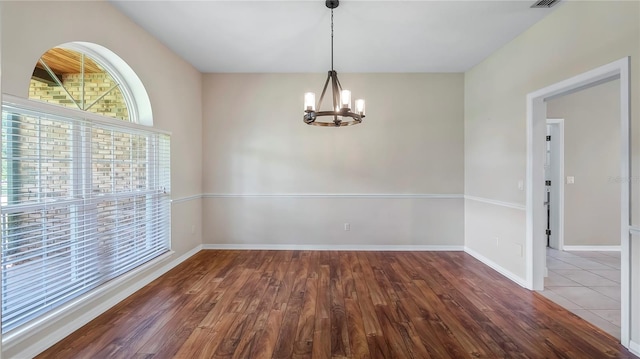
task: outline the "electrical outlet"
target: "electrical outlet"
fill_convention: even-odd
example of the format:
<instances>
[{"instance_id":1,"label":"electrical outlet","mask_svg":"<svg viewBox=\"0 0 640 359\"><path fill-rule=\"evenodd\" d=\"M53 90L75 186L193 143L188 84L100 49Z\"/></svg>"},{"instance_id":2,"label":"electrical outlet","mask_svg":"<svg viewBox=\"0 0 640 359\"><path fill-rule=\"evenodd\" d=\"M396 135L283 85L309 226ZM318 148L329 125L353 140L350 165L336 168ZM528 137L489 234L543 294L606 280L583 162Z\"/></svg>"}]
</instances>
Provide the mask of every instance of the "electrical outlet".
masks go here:
<instances>
[{"instance_id":1,"label":"electrical outlet","mask_svg":"<svg viewBox=\"0 0 640 359\"><path fill-rule=\"evenodd\" d=\"M573 176L567 176L566 181L567 184L574 184L575 182L575 177Z\"/></svg>"},{"instance_id":2,"label":"electrical outlet","mask_svg":"<svg viewBox=\"0 0 640 359\"><path fill-rule=\"evenodd\" d=\"M344 231L350 231L350 223L344 223Z\"/></svg>"}]
</instances>

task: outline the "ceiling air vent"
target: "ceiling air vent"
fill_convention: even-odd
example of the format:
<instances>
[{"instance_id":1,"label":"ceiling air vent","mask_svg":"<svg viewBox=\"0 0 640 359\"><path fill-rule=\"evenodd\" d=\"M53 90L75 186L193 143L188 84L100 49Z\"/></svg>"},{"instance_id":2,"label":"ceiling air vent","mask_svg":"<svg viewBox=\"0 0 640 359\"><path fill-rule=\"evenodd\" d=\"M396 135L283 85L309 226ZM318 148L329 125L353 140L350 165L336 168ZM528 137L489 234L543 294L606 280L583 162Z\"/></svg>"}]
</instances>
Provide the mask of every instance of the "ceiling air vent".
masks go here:
<instances>
[{"instance_id":1,"label":"ceiling air vent","mask_svg":"<svg viewBox=\"0 0 640 359\"><path fill-rule=\"evenodd\" d=\"M550 8L559 2L561 0L539 0L532 5L531 8Z\"/></svg>"}]
</instances>

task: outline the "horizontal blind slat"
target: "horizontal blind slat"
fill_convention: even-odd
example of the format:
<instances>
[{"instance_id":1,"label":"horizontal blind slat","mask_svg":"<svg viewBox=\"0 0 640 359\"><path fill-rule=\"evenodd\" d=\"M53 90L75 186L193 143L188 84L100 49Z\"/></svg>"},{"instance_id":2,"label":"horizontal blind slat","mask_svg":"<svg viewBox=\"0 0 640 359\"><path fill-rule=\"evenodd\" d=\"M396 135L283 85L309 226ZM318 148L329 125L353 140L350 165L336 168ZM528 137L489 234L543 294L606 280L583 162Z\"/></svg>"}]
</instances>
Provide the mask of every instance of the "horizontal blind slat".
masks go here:
<instances>
[{"instance_id":1,"label":"horizontal blind slat","mask_svg":"<svg viewBox=\"0 0 640 359\"><path fill-rule=\"evenodd\" d=\"M2 164L3 172L0 205L2 241L2 331L6 332L55 308L168 251L170 247L170 138L168 134L110 121L91 121L58 113L44 113L34 107L2 104Z\"/></svg>"}]
</instances>

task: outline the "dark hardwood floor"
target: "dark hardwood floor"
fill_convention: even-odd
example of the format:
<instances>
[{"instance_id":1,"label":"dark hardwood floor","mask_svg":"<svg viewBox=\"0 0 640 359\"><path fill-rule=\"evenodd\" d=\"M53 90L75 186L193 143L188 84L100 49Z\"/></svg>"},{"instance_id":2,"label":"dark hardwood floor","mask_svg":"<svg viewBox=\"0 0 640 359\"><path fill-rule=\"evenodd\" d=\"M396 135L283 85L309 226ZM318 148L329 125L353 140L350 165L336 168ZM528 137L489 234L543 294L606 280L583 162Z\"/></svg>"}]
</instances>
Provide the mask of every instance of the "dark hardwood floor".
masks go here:
<instances>
[{"instance_id":1,"label":"dark hardwood floor","mask_svg":"<svg viewBox=\"0 0 640 359\"><path fill-rule=\"evenodd\" d=\"M202 251L41 354L40 358L379 358L635 358L612 337L538 294L523 289L463 252L348 252L310 251Z\"/></svg>"}]
</instances>

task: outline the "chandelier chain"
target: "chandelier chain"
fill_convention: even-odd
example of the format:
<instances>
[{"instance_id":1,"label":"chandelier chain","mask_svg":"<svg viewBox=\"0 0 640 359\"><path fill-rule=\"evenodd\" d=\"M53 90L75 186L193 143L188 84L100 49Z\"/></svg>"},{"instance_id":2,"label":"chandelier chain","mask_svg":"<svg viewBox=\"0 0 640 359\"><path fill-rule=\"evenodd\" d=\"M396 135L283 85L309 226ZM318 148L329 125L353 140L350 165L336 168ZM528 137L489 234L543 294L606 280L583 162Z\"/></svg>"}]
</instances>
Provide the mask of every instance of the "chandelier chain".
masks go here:
<instances>
[{"instance_id":1,"label":"chandelier chain","mask_svg":"<svg viewBox=\"0 0 640 359\"><path fill-rule=\"evenodd\" d=\"M334 43L334 20L333 9L331 9L331 70L334 71L334 57L333 53Z\"/></svg>"}]
</instances>

